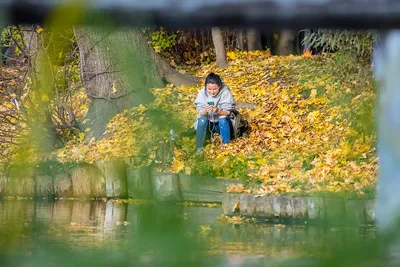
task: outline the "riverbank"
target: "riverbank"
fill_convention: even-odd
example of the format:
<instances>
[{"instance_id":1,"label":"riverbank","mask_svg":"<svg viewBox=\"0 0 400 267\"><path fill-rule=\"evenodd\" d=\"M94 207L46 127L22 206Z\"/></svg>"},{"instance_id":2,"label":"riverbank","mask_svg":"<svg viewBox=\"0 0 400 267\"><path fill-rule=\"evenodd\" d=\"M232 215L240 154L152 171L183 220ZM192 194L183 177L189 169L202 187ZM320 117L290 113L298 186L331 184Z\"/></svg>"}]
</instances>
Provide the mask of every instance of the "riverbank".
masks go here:
<instances>
[{"instance_id":1,"label":"riverbank","mask_svg":"<svg viewBox=\"0 0 400 267\"><path fill-rule=\"evenodd\" d=\"M128 164L132 161L128 160L99 161L94 164L83 163L71 165L53 163L34 167L19 165L10 166L7 171L0 174L0 197L10 198L15 197L45 199L63 198L90 199L112 198L119 199L152 199L163 202L192 202L221 203L227 188L232 184L238 184L238 180L218 179L207 177L200 177L181 174L154 171L148 166L137 168Z\"/></svg>"},{"instance_id":2,"label":"riverbank","mask_svg":"<svg viewBox=\"0 0 400 267\"><path fill-rule=\"evenodd\" d=\"M252 52L231 52L229 66L223 69L216 68L215 64L205 65L197 69L186 71L201 77L212 71L219 73L229 87L237 102L250 103L250 107L244 107L239 110L249 122L249 137L234 140L223 148L218 137L206 146L202 155L195 155L195 136L189 132L197 113L192 103L202 85L190 87L179 87L169 86L152 90L156 100L148 105L132 108L114 117L108 125L105 138L86 142L82 139L73 140L55 154L58 160L65 162L82 161L92 163L100 160L127 157L140 158L139 164L156 166L164 171L198 176L215 177L239 180L245 185L245 190L257 194L311 193L321 191L343 194L373 197L377 177L378 161L376 156L373 105L375 98L374 82L368 66L360 66L358 62L341 54L315 56L309 55L280 57L272 56L267 52L256 51Z\"/></svg>"},{"instance_id":3,"label":"riverbank","mask_svg":"<svg viewBox=\"0 0 400 267\"><path fill-rule=\"evenodd\" d=\"M160 202L187 203L222 203L222 211L225 215L232 216L261 217L265 220L292 221L322 221L326 220L333 221L355 222L361 224L375 222L375 208L373 199L347 199L338 194L303 195L287 194L274 195L227 192L231 187L244 187L237 181L233 180L194 176L173 173L152 171L149 167L136 168L129 165L130 160L115 160L106 162L102 161L95 164L77 164L73 166L59 165L47 165L39 167L13 166L0 176L0 198L9 200L14 199L37 199L98 200L117 199L122 203L124 199L134 202L136 200L145 199Z\"/></svg>"}]
</instances>

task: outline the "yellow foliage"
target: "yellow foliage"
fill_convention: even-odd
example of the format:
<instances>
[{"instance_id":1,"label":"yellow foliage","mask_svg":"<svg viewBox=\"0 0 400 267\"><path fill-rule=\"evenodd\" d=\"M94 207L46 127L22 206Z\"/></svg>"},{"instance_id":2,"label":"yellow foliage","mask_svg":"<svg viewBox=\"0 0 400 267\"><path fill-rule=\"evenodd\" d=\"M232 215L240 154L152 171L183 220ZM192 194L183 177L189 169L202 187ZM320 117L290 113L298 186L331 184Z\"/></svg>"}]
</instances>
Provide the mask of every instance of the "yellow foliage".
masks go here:
<instances>
[{"instance_id":1,"label":"yellow foliage","mask_svg":"<svg viewBox=\"0 0 400 267\"><path fill-rule=\"evenodd\" d=\"M244 219L246 218L238 216L235 216L231 217L227 217L227 223L234 224L241 224L247 221Z\"/></svg>"},{"instance_id":2,"label":"yellow foliage","mask_svg":"<svg viewBox=\"0 0 400 267\"><path fill-rule=\"evenodd\" d=\"M226 191L228 192L243 193L245 189L245 186L242 184L230 184L227 189Z\"/></svg>"},{"instance_id":3,"label":"yellow foliage","mask_svg":"<svg viewBox=\"0 0 400 267\"><path fill-rule=\"evenodd\" d=\"M40 27L39 26L36 30L36 32L40 34L42 32L43 32L44 29Z\"/></svg>"},{"instance_id":4,"label":"yellow foliage","mask_svg":"<svg viewBox=\"0 0 400 267\"><path fill-rule=\"evenodd\" d=\"M377 163L374 146L375 134L361 136L353 128L354 122L349 121L349 113L361 110L361 103L358 99L375 99L375 94L372 84L367 88L360 88L352 99L352 105L350 109L347 101L342 101L344 84L352 84L356 91L358 82L343 80L339 83L332 72L324 70L330 64L336 64L331 58L313 56L307 52L301 56L273 57L261 51L256 53L236 52L228 52L228 57L233 61L229 67L219 70L213 65L204 67L197 72L196 76L204 76L211 71L218 72L230 88L237 102L246 102L256 105L254 109L242 109L241 112L249 122L251 128L249 137L236 139L222 149L219 143L211 143L203 152L210 166L206 173L212 173L216 176L245 179L249 181L261 181L263 185L251 191L262 193L305 192L325 190L330 191L346 191L364 194L363 190L373 187L376 181ZM196 111L191 108L199 87L181 87L174 90L174 94L179 100L175 110L191 111L181 115L189 128L196 115ZM184 147L181 151L176 149L172 171L182 172L189 166L192 172L200 172L198 163ZM244 187L231 185L227 192L249 192ZM162 91L162 100L173 96L171 91Z\"/></svg>"},{"instance_id":5,"label":"yellow foliage","mask_svg":"<svg viewBox=\"0 0 400 267\"><path fill-rule=\"evenodd\" d=\"M228 52L226 53L228 58L232 60L236 60L237 58L235 52Z\"/></svg>"},{"instance_id":6,"label":"yellow foliage","mask_svg":"<svg viewBox=\"0 0 400 267\"><path fill-rule=\"evenodd\" d=\"M312 57L312 52L310 50L306 50L305 52L304 50L303 57L308 58Z\"/></svg>"},{"instance_id":7,"label":"yellow foliage","mask_svg":"<svg viewBox=\"0 0 400 267\"><path fill-rule=\"evenodd\" d=\"M12 109L13 108L13 104L11 102L7 102L4 104L8 109Z\"/></svg>"},{"instance_id":8,"label":"yellow foliage","mask_svg":"<svg viewBox=\"0 0 400 267\"><path fill-rule=\"evenodd\" d=\"M201 225L200 228L201 232L204 233L211 231L211 229L210 225Z\"/></svg>"}]
</instances>

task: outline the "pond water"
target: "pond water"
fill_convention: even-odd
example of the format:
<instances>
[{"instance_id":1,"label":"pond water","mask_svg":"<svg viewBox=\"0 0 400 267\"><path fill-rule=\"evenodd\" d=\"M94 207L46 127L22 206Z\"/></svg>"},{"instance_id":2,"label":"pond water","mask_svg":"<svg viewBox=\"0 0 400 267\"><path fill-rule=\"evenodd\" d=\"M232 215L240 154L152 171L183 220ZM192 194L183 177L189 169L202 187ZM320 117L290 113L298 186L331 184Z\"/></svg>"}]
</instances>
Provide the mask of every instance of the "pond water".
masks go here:
<instances>
[{"instance_id":1,"label":"pond water","mask_svg":"<svg viewBox=\"0 0 400 267\"><path fill-rule=\"evenodd\" d=\"M62 200L50 202L44 201L8 200L0 201L0 266L7 266L346 266L364 266L362 262L371 264L377 258L375 227L366 225L354 227L341 226L337 227L320 225L268 224L250 220L245 223L239 220L223 220L221 207L199 207L179 205L150 203L139 203L133 204L96 201L84 201Z\"/></svg>"}]
</instances>

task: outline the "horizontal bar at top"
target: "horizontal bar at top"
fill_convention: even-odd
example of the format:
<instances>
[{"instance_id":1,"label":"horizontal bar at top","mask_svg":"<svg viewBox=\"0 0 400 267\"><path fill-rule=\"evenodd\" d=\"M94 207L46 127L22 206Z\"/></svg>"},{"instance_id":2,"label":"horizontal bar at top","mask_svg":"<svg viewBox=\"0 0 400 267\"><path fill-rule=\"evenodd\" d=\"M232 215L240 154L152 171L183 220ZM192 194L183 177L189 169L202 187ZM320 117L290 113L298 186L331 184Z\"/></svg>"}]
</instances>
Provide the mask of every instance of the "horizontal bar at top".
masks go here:
<instances>
[{"instance_id":1,"label":"horizontal bar at top","mask_svg":"<svg viewBox=\"0 0 400 267\"><path fill-rule=\"evenodd\" d=\"M227 26L232 27L256 27L264 29L291 28L310 28L314 27L341 28L395 28L400 27L400 1L396 0L187 0L183 1L173 0L132 0L128 1L120 0L92 0L86 2L86 19L95 14L108 14L117 25L145 26L150 25L159 25L184 28L195 27ZM6 12L10 18L10 23L16 24L23 23L43 23L51 12L64 3L73 3L77 1L45 0L0 0L0 9ZM82 23L90 23L90 20L86 20Z\"/></svg>"}]
</instances>

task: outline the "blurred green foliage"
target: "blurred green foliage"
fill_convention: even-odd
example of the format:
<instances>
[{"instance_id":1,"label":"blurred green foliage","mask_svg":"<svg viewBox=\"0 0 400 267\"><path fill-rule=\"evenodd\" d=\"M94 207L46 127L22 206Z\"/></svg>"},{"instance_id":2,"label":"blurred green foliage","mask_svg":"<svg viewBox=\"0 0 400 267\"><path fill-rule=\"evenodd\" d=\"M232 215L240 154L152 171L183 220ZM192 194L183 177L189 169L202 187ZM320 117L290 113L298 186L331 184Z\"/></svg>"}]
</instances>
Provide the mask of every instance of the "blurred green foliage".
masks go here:
<instances>
[{"instance_id":1,"label":"blurred green foliage","mask_svg":"<svg viewBox=\"0 0 400 267\"><path fill-rule=\"evenodd\" d=\"M0 38L0 42L3 46L7 47L11 47L14 44L16 44L15 49L16 55L19 55L18 56L22 54L21 48L25 46L25 44L22 35L22 31L20 27L18 26L13 25L7 27L2 30Z\"/></svg>"},{"instance_id":2,"label":"blurred green foliage","mask_svg":"<svg viewBox=\"0 0 400 267\"><path fill-rule=\"evenodd\" d=\"M151 36L152 43L151 41L151 43L154 48L157 52L159 52L171 49L175 44L176 39L177 35L175 34L169 34L161 27L160 29L153 32Z\"/></svg>"},{"instance_id":3,"label":"blurred green foliage","mask_svg":"<svg viewBox=\"0 0 400 267\"><path fill-rule=\"evenodd\" d=\"M318 29L313 32L307 37L303 40L303 44L308 42L312 48L319 49L326 52L336 52L334 51L345 52L356 56L359 58L370 59L372 53L372 49L375 39L373 32L371 30L367 31L357 31L337 29Z\"/></svg>"}]
</instances>

